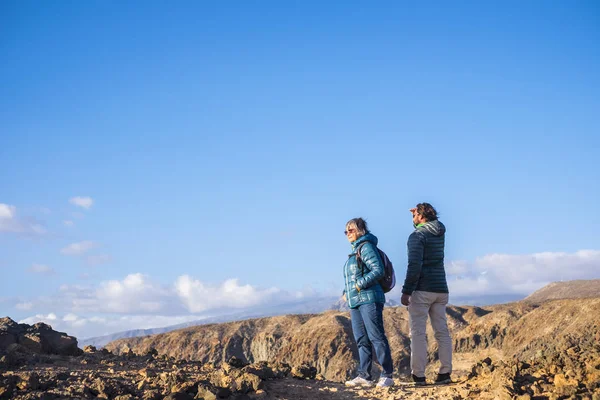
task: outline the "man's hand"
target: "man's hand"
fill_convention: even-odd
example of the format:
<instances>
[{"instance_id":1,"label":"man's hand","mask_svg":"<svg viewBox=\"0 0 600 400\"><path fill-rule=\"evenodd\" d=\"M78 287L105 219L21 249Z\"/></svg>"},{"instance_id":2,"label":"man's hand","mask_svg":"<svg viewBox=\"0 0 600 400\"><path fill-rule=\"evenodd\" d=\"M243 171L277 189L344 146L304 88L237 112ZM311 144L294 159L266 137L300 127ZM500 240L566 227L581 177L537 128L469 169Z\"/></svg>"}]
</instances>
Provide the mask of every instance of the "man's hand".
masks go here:
<instances>
[{"instance_id":1,"label":"man's hand","mask_svg":"<svg viewBox=\"0 0 600 400\"><path fill-rule=\"evenodd\" d=\"M342 299L345 303L347 301L346 294L345 292L342 297Z\"/></svg>"},{"instance_id":2,"label":"man's hand","mask_svg":"<svg viewBox=\"0 0 600 400\"><path fill-rule=\"evenodd\" d=\"M359 285L355 284L355 288L356 288L359 293L361 290L358 286Z\"/></svg>"},{"instance_id":3,"label":"man's hand","mask_svg":"<svg viewBox=\"0 0 600 400\"><path fill-rule=\"evenodd\" d=\"M402 294L401 299L401 304L405 306L409 306L410 302L410 298L411 296L407 294Z\"/></svg>"}]
</instances>

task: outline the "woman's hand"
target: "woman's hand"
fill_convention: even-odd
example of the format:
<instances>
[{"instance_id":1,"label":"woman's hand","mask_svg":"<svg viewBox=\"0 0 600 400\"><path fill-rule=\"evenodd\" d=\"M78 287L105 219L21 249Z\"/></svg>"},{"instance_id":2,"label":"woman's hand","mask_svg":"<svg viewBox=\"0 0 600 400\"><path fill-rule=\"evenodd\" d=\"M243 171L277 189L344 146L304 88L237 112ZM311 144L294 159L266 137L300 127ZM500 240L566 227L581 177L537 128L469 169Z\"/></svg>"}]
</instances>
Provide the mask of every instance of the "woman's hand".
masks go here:
<instances>
[{"instance_id":1,"label":"woman's hand","mask_svg":"<svg viewBox=\"0 0 600 400\"><path fill-rule=\"evenodd\" d=\"M345 303L347 301L346 294L345 292L342 297L342 299Z\"/></svg>"},{"instance_id":2,"label":"woman's hand","mask_svg":"<svg viewBox=\"0 0 600 400\"><path fill-rule=\"evenodd\" d=\"M361 290L356 283L355 286L358 292L362 291Z\"/></svg>"}]
</instances>

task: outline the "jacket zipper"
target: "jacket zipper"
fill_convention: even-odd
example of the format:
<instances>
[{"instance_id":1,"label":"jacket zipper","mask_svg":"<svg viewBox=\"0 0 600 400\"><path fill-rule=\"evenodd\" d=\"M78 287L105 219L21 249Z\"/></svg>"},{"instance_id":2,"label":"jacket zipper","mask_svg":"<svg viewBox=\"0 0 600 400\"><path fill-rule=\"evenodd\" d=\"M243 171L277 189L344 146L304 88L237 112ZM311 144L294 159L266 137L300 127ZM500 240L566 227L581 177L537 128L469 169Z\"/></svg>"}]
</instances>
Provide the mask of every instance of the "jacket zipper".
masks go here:
<instances>
[{"instance_id":1,"label":"jacket zipper","mask_svg":"<svg viewBox=\"0 0 600 400\"><path fill-rule=\"evenodd\" d=\"M352 308L350 292L349 283L349 267L348 263L350 259L349 257L345 264L344 269L345 275L346 291L346 295L348 303L349 308Z\"/></svg>"}]
</instances>

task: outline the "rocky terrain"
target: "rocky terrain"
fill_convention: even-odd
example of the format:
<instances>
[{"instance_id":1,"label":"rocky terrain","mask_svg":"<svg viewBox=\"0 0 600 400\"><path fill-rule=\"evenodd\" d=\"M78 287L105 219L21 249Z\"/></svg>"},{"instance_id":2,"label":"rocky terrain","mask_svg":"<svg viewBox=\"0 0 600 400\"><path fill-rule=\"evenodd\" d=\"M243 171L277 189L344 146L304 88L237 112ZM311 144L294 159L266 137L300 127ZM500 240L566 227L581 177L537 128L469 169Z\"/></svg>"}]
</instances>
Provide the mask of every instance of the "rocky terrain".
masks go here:
<instances>
[{"instance_id":1,"label":"rocky terrain","mask_svg":"<svg viewBox=\"0 0 600 400\"><path fill-rule=\"evenodd\" d=\"M386 308L384 318L396 370L394 388L345 388L342 382L354 374L357 357L348 313L336 311L309 315L291 315L193 327L159 335L117 341L100 350L88 345L83 352L77 348L77 340L63 333L53 331L45 324L23 325L6 318L0 319L0 399L61 399L65 398L148 399L385 399L583 399L600 400L600 297L532 302L525 301L486 307L448 307L448 318L454 342L454 383L449 385L417 387L402 384L407 381L409 356L408 315L404 307ZM435 342L429 331L431 364L427 372L429 379L434 378L437 366Z\"/></svg>"}]
</instances>

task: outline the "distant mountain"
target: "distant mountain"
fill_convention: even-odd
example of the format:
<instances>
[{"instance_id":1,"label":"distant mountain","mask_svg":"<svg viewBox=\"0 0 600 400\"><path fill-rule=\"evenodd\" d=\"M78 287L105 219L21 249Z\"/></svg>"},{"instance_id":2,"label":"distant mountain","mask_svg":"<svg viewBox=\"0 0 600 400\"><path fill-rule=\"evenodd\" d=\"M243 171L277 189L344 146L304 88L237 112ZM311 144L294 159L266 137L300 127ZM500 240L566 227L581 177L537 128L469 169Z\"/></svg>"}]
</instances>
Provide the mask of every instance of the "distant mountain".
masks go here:
<instances>
[{"instance_id":1,"label":"distant mountain","mask_svg":"<svg viewBox=\"0 0 600 400\"><path fill-rule=\"evenodd\" d=\"M146 329L139 329L124 331L106 335L79 340L79 346L82 348L87 345L92 345L98 348L103 347L110 342L118 339L139 337L144 336L164 333L193 326L218 323L222 323L247 319L290 314L309 314L318 313L332 309L333 305L338 301L338 297L324 297L291 303L286 303L279 305L248 309L234 313L222 315L165 327Z\"/></svg>"},{"instance_id":2,"label":"distant mountain","mask_svg":"<svg viewBox=\"0 0 600 400\"><path fill-rule=\"evenodd\" d=\"M578 280L558 282L551 283L542 288L525 298L525 301L534 303L538 303L551 300L582 298L591 298L600 297L600 279L594 280Z\"/></svg>"},{"instance_id":3,"label":"distant mountain","mask_svg":"<svg viewBox=\"0 0 600 400\"><path fill-rule=\"evenodd\" d=\"M486 306L491 305L509 303L520 301L524 299L524 295L512 294L482 295L476 296L454 296L451 292L449 302L454 305Z\"/></svg>"},{"instance_id":4,"label":"distant mountain","mask_svg":"<svg viewBox=\"0 0 600 400\"><path fill-rule=\"evenodd\" d=\"M205 322L205 320L196 320L191 322L174 325L166 327L145 329L139 329L117 332L112 334L79 340L79 347L82 348L87 345L91 345L99 348L103 347L108 343L114 340L144 336L169 332L173 330L180 329L201 324ZM212 322L206 322L207 324Z\"/></svg>"}]
</instances>

